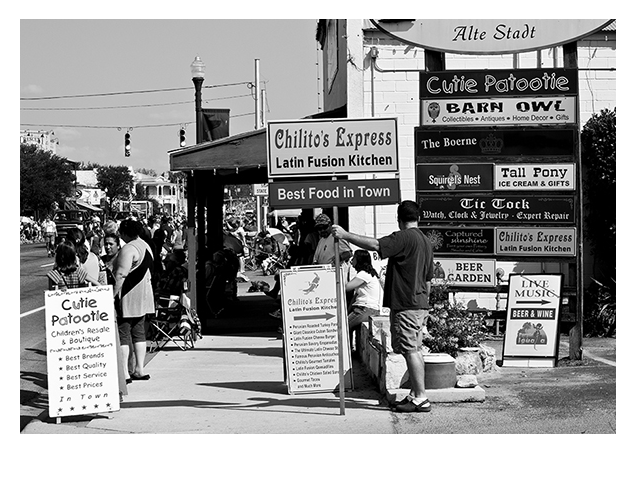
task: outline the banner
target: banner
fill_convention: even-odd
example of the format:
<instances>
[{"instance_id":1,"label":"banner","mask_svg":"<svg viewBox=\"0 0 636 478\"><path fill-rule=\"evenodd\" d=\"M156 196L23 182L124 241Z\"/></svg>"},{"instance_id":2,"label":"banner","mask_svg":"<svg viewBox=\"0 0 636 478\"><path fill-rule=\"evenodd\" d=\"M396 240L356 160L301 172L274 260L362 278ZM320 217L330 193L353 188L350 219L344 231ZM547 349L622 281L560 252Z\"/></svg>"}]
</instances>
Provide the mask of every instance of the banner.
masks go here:
<instances>
[{"instance_id":1,"label":"banner","mask_svg":"<svg viewBox=\"0 0 636 478\"><path fill-rule=\"evenodd\" d=\"M230 109L208 109L202 108L203 126L203 134L204 136L203 141L212 141L224 138L229 136L229 121Z\"/></svg>"}]
</instances>

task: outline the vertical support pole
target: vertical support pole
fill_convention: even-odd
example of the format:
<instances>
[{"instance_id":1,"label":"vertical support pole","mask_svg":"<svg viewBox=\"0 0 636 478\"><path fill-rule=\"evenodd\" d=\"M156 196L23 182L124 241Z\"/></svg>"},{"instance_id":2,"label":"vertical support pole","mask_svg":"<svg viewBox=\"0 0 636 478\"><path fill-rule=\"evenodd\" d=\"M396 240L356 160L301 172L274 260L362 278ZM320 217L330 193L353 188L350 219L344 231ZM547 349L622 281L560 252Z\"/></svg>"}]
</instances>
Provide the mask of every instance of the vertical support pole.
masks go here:
<instances>
[{"instance_id":1,"label":"vertical support pole","mask_svg":"<svg viewBox=\"0 0 636 478\"><path fill-rule=\"evenodd\" d=\"M188 288L191 306L194 310L198 310L197 306L196 269L196 255L197 251L195 235L195 221L196 201L194 183L194 171L190 171L187 176L186 181L186 185L188 193L187 200L187 232L188 258L188 277L189 281Z\"/></svg>"},{"instance_id":2,"label":"vertical support pole","mask_svg":"<svg viewBox=\"0 0 636 478\"><path fill-rule=\"evenodd\" d=\"M445 53L428 50L424 50L425 60L425 71L440 71L445 70ZM427 108L424 108L423 100L420 97L420 126L425 124L424 116Z\"/></svg>"},{"instance_id":3,"label":"vertical support pole","mask_svg":"<svg viewBox=\"0 0 636 478\"><path fill-rule=\"evenodd\" d=\"M260 74L259 69L260 71L260 60L255 58L255 82L254 87L255 109L255 129L259 129L261 127L260 116L261 103L260 100L260 77L259 79Z\"/></svg>"},{"instance_id":4,"label":"vertical support pole","mask_svg":"<svg viewBox=\"0 0 636 478\"><path fill-rule=\"evenodd\" d=\"M577 201L576 218L577 238L578 242L577 246L576 269L576 297L577 301L576 314L576 323L571 328L569 332L569 358L572 360L582 360L583 314L583 229L582 225L583 219L582 211L583 205L581 159L580 120L580 106L578 101L576 106L577 122L577 139L575 147L575 155L577 178ZM578 69L577 42L571 42L563 46L564 67Z\"/></svg>"},{"instance_id":5,"label":"vertical support pole","mask_svg":"<svg viewBox=\"0 0 636 478\"><path fill-rule=\"evenodd\" d=\"M340 415L345 415L344 376L344 348L345 343L343 340L343 317L341 289L340 259L339 254L339 239L334 237L334 243L335 253L334 260L336 279L337 320L338 347L339 365L339 389ZM338 225L338 207L333 205L333 221L335 225Z\"/></svg>"}]
</instances>

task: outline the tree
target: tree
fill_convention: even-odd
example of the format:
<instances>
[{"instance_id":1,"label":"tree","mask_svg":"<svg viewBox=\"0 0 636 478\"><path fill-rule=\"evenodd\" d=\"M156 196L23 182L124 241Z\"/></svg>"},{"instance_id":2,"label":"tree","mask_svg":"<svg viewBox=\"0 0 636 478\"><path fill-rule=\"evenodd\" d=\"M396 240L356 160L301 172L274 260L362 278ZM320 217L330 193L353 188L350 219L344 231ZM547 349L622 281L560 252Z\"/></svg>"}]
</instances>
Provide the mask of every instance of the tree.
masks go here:
<instances>
[{"instance_id":1,"label":"tree","mask_svg":"<svg viewBox=\"0 0 636 478\"><path fill-rule=\"evenodd\" d=\"M584 301L584 333L588 335L613 336L616 331L616 110L605 109L598 114L594 114L584 127L581 136L581 146L584 183L585 234L590 244L594 259L592 282L586 289Z\"/></svg>"},{"instance_id":2,"label":"tree","mask_svg":"<svg viewBox=\"0 0 636 478\"><path fill-rule=\"evenodd\" d=\"M585 170L584 179L585 209L586 213L585 222L585 231L590 243L595 260L600 268L602 275L614 276L616 264L616 110L612 111L605 109L598 114L594 114L584 126L581 136L582 156L582 164Z\"/></svg>"},{"instance_id":3,"label":"tree","mask_svg":"<svg viewBox=\"0 0 636 478\"><path fill-rule=\"evenodd\" d=\"M21 213L31 209L39 217L44 214L52 212L52 203L62 204L66 198L71 196L74 189L75 177L71 163L66 158L58 156L48 151L43 150L32 144L20 144L20 207Z\"/></svg>"},{"instance_id":4,"label":"tree","mask_svg":"<svg viewBox=\"0 0 636 478\"><path fill-rule=\"evenodd\" d=\"M115 200L122 200L129 201L133 192L134 178L127 166L101 166L97 168L96 176L98 185L105 193L107 202L108 214L112 212Z\"/></svg>"}]
</instances>

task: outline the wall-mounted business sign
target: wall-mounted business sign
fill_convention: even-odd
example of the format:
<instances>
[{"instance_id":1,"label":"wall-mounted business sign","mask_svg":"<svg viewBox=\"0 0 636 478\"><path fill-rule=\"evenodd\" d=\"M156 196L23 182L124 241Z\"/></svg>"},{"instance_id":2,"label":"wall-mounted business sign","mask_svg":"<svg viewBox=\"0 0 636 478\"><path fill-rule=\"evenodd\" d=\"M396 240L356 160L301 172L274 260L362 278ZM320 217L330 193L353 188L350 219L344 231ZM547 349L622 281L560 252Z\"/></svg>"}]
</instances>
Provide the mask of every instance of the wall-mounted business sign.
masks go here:
<instances>
[{"instance_id":1,"label":"wall-mounted business sign","mask_svg":"<svg viewBox=\"0 0 636 478\"><path fill-rule=\"evenodd\" d=\"M444 283L451 286L460 287L490 287L496 285L495 260L469 259L445 259L435 259L432 283Z\"/></svg>"},{"instance_id":2,"label":"wall-mounted business sign","mask_svg":"<svg viewBox=\"0 0 636 478\"><path fill-rule=\"evenodd\" d=\"M509 290L507 304L506 328L504 337L503 356L503 366L554 366L558 353L558 330L562 283L562 276L557 274L509 274Z\"/></svg>"},{"instance_id":3,"label":"wall-mounted business sign","mask_svg":"<svg viewBox=\"0 0 636 478\"><path fill-rule=\"evenodd\" d=\"M420 209L420 223L505 223L528 224L574 224L575 217L574 198L567 196L542 196L538 197L528 196L497 195L496 197L471 195L434 195L417 193L417 199Z\"/></svg>"},{"instance_id":4,"label":"wall-mounted business sign","mask_svg":"<svg viewBox=\"0 0 636 478\"><path fill-rule=\"evenodd\" d=\"M575 165L571 163L549 164L534 163L530 164L495 164L495 175L494 190L567 190L571 191L575 190Z\"/></svg>"},{"instance_id":5,"label":"wall-mounted business sign","mask_svg":"<svg viewBox=\"0 0 636 478\"><path fill-rule=\"evenodd\" d=\"M451 98L481 98L515 96L547 96L576 95L578 91L578 69L515 69L513 70L482 70L440 71L434 72L420 71L420 99Z\"/></svg>"},{"instance_id":6,"label":"wall-mounted business sign","mask_svg":"<svg viewBox=\"0 0 636 478\"><path fill-rule=\"evenodd\" d=\"M610 24L612 20L602 19L541 19L527 20L519 19L511 20L479 19L459 20L447 19L413 20L378 20L370 20L378 29L401 42L427 49L447 52L475 54L498 54L540 50L572 42L589 35Z\"/></svg>"},{"instance_id":7,"label":"wall-mounted business sign","mask_svg":"<svg viewBox=\"0 0 636 478\"><path fill-rule=\"evenodd\" d=\"M417 163L426 161L422 158L435 157L481 157L532 156L570 156L574 154L575 129L547 129L508 127L494 129L476 128L455 129L424 127L415 127L415 153Z\"/></svg>"},{"instance_id":8,"label":"wall-mounted business sign","mask_svg":"<svg viewBox=\"0 0 636 478\"><path fill-rule=\"evenodd\" d=\"M400 202L399 178L386 178L384 179L357 180L315 181L293 182L270 182L270 188L269 205L274 208L300 208L338 206L343 205L352 206L396 204Z\"/></svg>"},{"instance_id":9,"label":"wall-mounted business sign","mask_svg":"<svg viewBox=\"0 0 636 478\"><path fill-rule=\"evenodd\" d=\"M396 118L366 118L362 119L275 121L268 122L267 131L268 173L270 178L292 176L331 175L371 173L398 172L398 143Z\"/></svg>"},{"instance_id":10,"label":"wall-mounted business sign","mask_svg":"<svg viewBox=\"0 0 636 478\"><path fill-rule=\"evenodd\" d=\"M492 191L493 187L493 164L457 163L424 163L416 165L416 189L423 192L428 191L459 192L474 191Z\"/></svg>"},{"instance_id":11,"label":"wall-mounted business sign","mask_svg":"<svg viewBox=\"0 0 636 478\"><path fill-rule=\"evenodd\" d=\"M553 125L575 124L577 120L576 113L577 99L573 96L554 97L502 98L467 99L449 99L423 100L421 106L423 110L422 121L425 125L459 126L472 125L476 126L489 125L538 125L542 124Z\"/></svg>"},{"instance_id":12,"label":"wall-mounted business sign","mask_svg":"<svg viewBox=\"0 0 636 478\"><path fill-rule=\"evenodd\" d=\"M424 227L420 228L429 239L432 245L435 256L444 255L456 255L460 254L471 255L494 255L495 233L493 228L446 227Z\"/></svg>"},{"instance_id":13,"label":"wall-mounted business sign","mask_svg":"<svg viewBox=\"0 0 636 478\"><path fill-rule=\"evenodd\" d=\"M576 254L576 227L563 228L551 227L539 227L531 228L517 227L515 228L497 227L496 230L495 254L500 255L525 256L547 256L574 257Z\"/></svg>"}]
</instances>

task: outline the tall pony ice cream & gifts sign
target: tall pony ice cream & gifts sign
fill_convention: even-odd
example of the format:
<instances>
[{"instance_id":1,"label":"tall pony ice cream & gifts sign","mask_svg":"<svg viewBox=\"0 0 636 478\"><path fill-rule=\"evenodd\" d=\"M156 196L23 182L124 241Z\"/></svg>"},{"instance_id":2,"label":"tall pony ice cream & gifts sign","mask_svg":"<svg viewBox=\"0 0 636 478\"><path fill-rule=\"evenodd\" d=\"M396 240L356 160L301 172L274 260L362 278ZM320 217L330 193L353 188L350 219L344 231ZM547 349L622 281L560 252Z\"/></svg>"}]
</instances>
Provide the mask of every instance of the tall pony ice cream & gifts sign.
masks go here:
<instances>
[{"instance_id":1,"label":"tall pony ice cream & gifts sign","mask_svg":"<svg viewBox=\"0 0 636 478\"><path fill-rule=\"evenodd\" d=\"M117 330L114 311L112 286L45 291L45 307L47 362L49 403L49 414L51 418L119 411L119 395L116 336Z\"/></svg>"}]
</instances>

